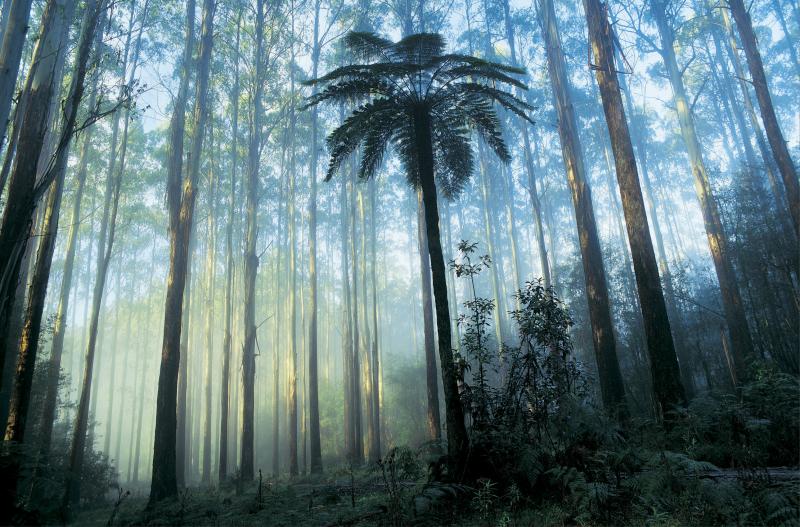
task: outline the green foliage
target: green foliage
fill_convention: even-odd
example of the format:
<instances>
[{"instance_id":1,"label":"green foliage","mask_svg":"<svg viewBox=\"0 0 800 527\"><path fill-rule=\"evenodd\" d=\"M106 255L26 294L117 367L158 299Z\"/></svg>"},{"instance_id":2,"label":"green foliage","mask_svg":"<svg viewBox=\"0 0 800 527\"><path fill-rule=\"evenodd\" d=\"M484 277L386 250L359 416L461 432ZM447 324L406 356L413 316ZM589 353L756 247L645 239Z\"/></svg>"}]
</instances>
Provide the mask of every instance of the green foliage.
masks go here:
<instances>
[{"instance_id":1,"label":"green foliage","mask_svg":"<svg viewBox=\"0 0 800 527\"><path fill-rule=\"evenodd\" d=\"M495 85L505 85L527 89L516 77L525 73L518 68L465 55L445 54L445 41L441 35L425 33L411 35L395 43L371 33L351 32L344 39L344 44L352 57L363 63L344 66L308 83L323 88L307 99L306 108L325 102L340 104L351 103L358 105L340 126L329 135L327 141L330 158L326 179L330 179L353 152L361 149L361 162L358 173L361 179L369 179L377 173L390 142L401 160L410 185L419 186L419 150L427 146L432 149L437 186L447 196L456 196L471 176L473 167L471 132L476 132L504 162L510 161L510 153L502 135L501 123L495 107L501 107L529 121L528 113L534 108ZM426 140L419 136L420 116L425 116L431 137L429 145L420 144Z\"/></svg>"},{"instance_id":2,"label":"green foliage","mask_svg":"<svg viewBox=\"0 0 800 527\"><path fill-rule=\"evenodd\" d=\"M570 334L572 318L554 292L534 281L516 293L519 307L511 313L518 330L514 345L504 344L502 356L491 338L494 303L475 295L475 277L492 264L488 257L475 257L476 245L461 241L459 261L450 263L458 276L469 280L472 297L463 303L467 313L460 315L462 392L471 421L471 450L465 477L473 486L472 509L479 525L544 524L671 525L798 524L797 474L788 476L789 483L775 482L765 467L797 463L800 413L800 392L796 378L766 367L736 393L709 393L696 398L687 409L678 412L668 429L649 419L634 421L622 428L589 404L581 367L574 359ZM511 508L501 503L501 495L517 495ZM526 523L531 508L537 510L536 520Z\"/></svg>"}]
</instances>

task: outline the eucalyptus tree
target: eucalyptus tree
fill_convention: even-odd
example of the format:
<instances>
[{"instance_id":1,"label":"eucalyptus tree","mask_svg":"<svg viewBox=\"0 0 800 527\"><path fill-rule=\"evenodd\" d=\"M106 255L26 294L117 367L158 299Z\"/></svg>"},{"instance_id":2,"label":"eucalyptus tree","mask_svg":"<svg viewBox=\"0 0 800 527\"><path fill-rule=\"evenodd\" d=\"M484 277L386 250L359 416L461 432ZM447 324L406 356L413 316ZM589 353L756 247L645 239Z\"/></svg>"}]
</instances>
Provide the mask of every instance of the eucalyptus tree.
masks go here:
<instances>
[{"instance_id":1,"label":"eucalyptus tree","mask_svg":"<svg viewBox=\"0 0 800 527\"><path fill-rule=\"evenodd\" d=\"M649 355L653 389L658 408L658 414L662 419L671 406L685 402L684 388L681 383L680 373L654 249L649 229L647 214L618 79L614 53L613 32L606 10L599 0L584 0L590 43L594 59L591 68L595 70L614 156L617 179L622 197L622 202L640 302Z\"/></svg>"},{"instance_id":2,"label":"eucalyptus tree","mask_svg":"<svg viewBox=\"0 0 800 527\"><path fill-rule=\"evenodd\" d=\"M80 393L73 431L69 457L69 470L62 502L62 513L68 518L72 508L80 503L81 474L86 450L87 429L89 425L89 406L91 402L96 347L98 343L98 334L101 308L105 291L106 279L114 248L122 180L125 173L130 124L132 119L132 104L127 104L125 111L122 138L118 153L113 144L109 162L109 168L106 178L103 214L99 233L95 283L93 289L91 310L88 314L89 331ZM128 96L136 78L142 44L142 33L146 22L149 0L145 0L141 10L140 28L130 61L130 73L126 81L126 67L121 70L120 101ZM131 22L140 16L133 5L130 14ZM113 353L117 354L116 348Z\"/></svg>"},{"instance_id":3,"label":"eucalyptus tree","mask_svg":"<svg viewBox=\"0 0 800 527\"><path fill-rule=\"evenodd\" d=\"M627 413L624 386L618 360L607 284L590 187L586 177L582 146L580 141L572 98L571 87L567 72L555 11L552 0L537 0L541 26L544 37L548 68L558 119L558 130L561 143L562 154L572 198L578 232L593 341L598 369L601 392L604 405L611 412L622 417Z\"/></svg>"},{"instance_id":4,"label":"eucalyptus tree","mask_svg":"<svg viewBox=\"0 0 800 527\"><path fill-rule=\"evenodd\" d=\"M692 108L683 79L683 70L679 67L676 52L677 43L674 25L680 20L678 12L680 5L669 0L654 0L648 4L661 40L659 46L640 30L638 35L647 41L661 56L672 91L674 105L681 131L681 135L689 157L695 189L703 216L709 247L719 283L725 317L730 337L733 359L737 377L741 381L746 377L747 361L752 358L754 349L742 298L733 265L731 252L716 197L713 192L703 152L696 128Z\"/></svg>"},{"instance_id":5,"label":"eucalyptus tree","mask_svg":"<svg viewBox=\"0 0 800 527\"><path fill-rule=\"evenodd\" d=\"M230 386L230 368L232 341L233 307L234 252L233 247L233 227L235 219L235 202L238 162L238 137L240 84L239 61L241 38L242 11L240 10L236 24L236 32L233 65L234 77L230 95L232 139L230 145L230 182L228 196L228 213L225 234L225 283L223 357L220 399L221 406L220 419L219 450L219 478L221 482L227 480L228 468L228 425L230 406L229 396Z\"/></svg>"},{"instance_id":6,"label":"eucalyptus tree","mask_svg":"<svg viewBox=\"0 0 800 527\"><path fill-rule=\"evenodd\" d=\"M728 4L739 31L753 85L759 105L767 137L783 180L796 235L800 236L800 185L798 181L797 170L790 156L788 147L778 122L769 90L762 60L752 23L751 17L742 0L728 0Z\"/></svg>"},{"instance_id":7,"label":"eucalyptus tree","mask_svg":"<svg viewBox=\"0 0 800 527\"><path fill-rule=\"evenodd\" d=\"M259 174L264 110L263 103L265 65L265 50L264 35L266 0L256 0L256 9L253 60L255 70L252 84L251 119L247 161L246 198L246 227L244 261L244 313L245 335L242 362L243 394L241 444L241 478L245 481L251 481L254 476L254 406L256 334L255 312L256 278L259 261L256 253L257 231L257 213L259 192Z\"/></svg>"},{"instance_id":8,"label":"eucalyptus tree","mask_svg":"<svg viewBox=\"0 0 800 527\"><path fill-rule=\"evenodd\" d=\"M22 93L24 111L18 119L19 136L11 170L6 202L0 226L0 334L6 335L9 330L24 259L37 206L52 181L51 177L38 179L38 164L45 147L45 134L51 121L50 116L60 79L57 75L57 66L66 50L66 43L73 20L75 3L50 0L46 3L41 19L40 31ZM8 350L8 340L0 338L0 379L4 378L2 370Z\"/></svg>"},{"instance_id":9,"label":"eucalyptus tree","mask_svg":"<svg viewBox=\"0 0 800 527\"><path fill-rule=\"evenodd\" d=\"M78 112L85 88L84 83L89 65L89 58L96 39L96 30L101 13L106 8L103 0L93 0L87 4L84 14L74 68L67 97L62 108L63 113L55 156L44 177L52 181L43 218L43 232L39 242L34 271L29 290L27 307L18 349L18 359L9 413L9 425L6 430L5 441L23 442L30 400L30 395L42 328L42 319L59 221L70 144L76 127ZM6 476L12 501L16 492L18 463L12 460L12 468Z\"/></svg>"},{"instance_id":10,"label":"eucalyptus tree","mask_svg":"<svg viewBox=\"0 0 800 527\"><path fill-rule=\"evenodd\" d=\"M445 41L439 34L413 34L395 43L371 33L351 32L345 38L345 44L354 57L362 59L363 63L344 66L308 83L324 87L320 92L309 98L306 108L324 102L359 101L359 105L340 126L329 135L327 141L331 156L326 179L330 179L349 155L361 147L362 151L358 173L359 179L371 179L378 171L390 143L402 162L408 183L422 190L436 310L439 348L445 397L449 455L454 468L461 467L469 444L464 419L464 413L458 391L456 366L454 362L446 274L440 236L437 188L446 198L458 195L474 169L471 138L474 131L488 144L502 161L510 161L510 154L501 134L501 124L494 109L496 104L528 120L529 105L495 85L509 85L524 89L525 85L514 77L523 74L523 70L465 55L445 54Z\"/></svg>"},{"instance_id":11,"label":"eucalyptus tree","mask_svg":"<svg viewBox=\"0 0 800 527\"><path fill-rule=\"evenodd\" d=\"M208 88L214 39L214 17L217 3L213 0L204 0L203 5L199 56L197 62L196 94L193 115L194 127L186 176L182 175L183 147L187 78L191 61L191 38L194 21L194 3L190 0L187 9L187 25L189 37L184 52L183 76L170 127L170 151L167 172L167 197L169 217L170 251L170 264L165 305L164 330L158 388L150 499L149 504L177 495L176 467L177 387L180 359L181 320L189 252L189 240L197 191L200 160L207 119Z\"/></svg>"},{"instance_id":12,"label":"eucalyptus tree","mask_svg":"<svg viewBox=\"0 0 800 527\"><path fill-rule=\"evenodd\" d=\"M12 0L4 3L4 27L2 33L2 42L0 46L0 146L5 141L12 102L27 32L29 28L29 21L31 12L32 0ZM3 184L0 184L0 194L2 194Z\"/></svg>"}]
</instances>

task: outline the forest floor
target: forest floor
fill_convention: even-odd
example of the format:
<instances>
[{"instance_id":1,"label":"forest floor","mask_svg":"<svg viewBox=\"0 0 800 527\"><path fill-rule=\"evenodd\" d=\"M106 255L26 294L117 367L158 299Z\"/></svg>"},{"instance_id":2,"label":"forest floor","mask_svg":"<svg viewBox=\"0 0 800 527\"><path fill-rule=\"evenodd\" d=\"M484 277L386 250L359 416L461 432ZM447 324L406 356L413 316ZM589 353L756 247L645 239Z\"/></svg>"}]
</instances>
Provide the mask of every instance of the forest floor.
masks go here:
<instances>
[{"instance_id":1,"label":"forest floor","mask_svg":"<svg viewBox=\"0 0 800 527\"><path fill-rule=\"evenodd\" d=\"M121 492L115 503L82 512L72 525L91 527L148 525L153 526L239 526L263 525L295 527L378 526L409 526L426 527L449 525L484 527L594 525L679 527L688 524L671 515L657 514L606 520L600 523L577 521L555 502L545 507L508 509L498 501L487 500L480 490L470 489L460 494L457 486L450 487L426 485L424 479L386 482L378 471L358 471L351 473L344 469L324 476L275 481L270 480L242 485L227 483L220 488L204 487L187 488L176 500L165 502L152 509L147 509L147 489L143 487ZM799 479L797 470L780 468L774 474L776 483L789 483L795 490ZM735 470L720 470L699 477L718 481L738 479Z\"/></svg>"},{"instance_id":2,"label":"forest floor","mask_svg":"<svg viewBox=\"0 0 800 527\"><path fill-rule=\"evenodd\" d=\"M74 525L86 526L131 525L212 526L237 526L262 525L299 527L304 526L384 525L392 524L386 503L391 499L379 474L362 472L351 475L342 471L327 476L302 478L292 482L267 480L239 486L233 483L224 485L220 488L194 487L181 492L177 500L164 502L151 510L147 510L147 488L132 489L127 497L124 491L118 503L82 512L75 520ZM417 483L409 481L397 485L407 489L417 488Z\"/></svg>"}]
</instances>

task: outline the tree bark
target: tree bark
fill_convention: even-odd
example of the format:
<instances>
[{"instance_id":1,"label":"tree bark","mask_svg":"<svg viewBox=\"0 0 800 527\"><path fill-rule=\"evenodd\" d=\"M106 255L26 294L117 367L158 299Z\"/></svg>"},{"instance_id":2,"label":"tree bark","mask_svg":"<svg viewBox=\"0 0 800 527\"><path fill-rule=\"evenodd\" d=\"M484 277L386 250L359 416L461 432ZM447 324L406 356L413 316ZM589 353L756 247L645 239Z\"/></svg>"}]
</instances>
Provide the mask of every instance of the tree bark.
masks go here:
<instances>
[{"instance_id":1,"label":"tree bark","mask_svg":"<svg viewBox=\"0 0 800 527\"><path fill-rule=\"evenodd\" d=\"M231 349L232 345L233 276L234 270L233 243L233 226L235 219L236 180L238 161L239 97L240 95L239 58L242 14L240 10L237 20L234 69L234 81L230 99L232 110L231 124L232 132L232 140L230 146L231 170L228 200L228 215L226 229L226 276L224 309L225 325L222 350L223 358L220 398L221 407L220 416L219 457L219 481L223 482L227 479L228 465L228 427L230 403L229 398Z\"/></svg>"},{"instance_id":2,"label":"tree bark","mask_svg":"<svg viewBox=\"0 0 800 527\"><path fill-rule=\"evenodd\" d=\"M741 296L732 263L727 239L721 219L716 199L712 191L685 88L674 50L675 40L674 32L668 21L663 0L655 0L650 4L661 39L661 53L673 91L673 97L683 138L691 164L695 189L703 216L710 249L720 287L725 316L730 334L737 375L740 381L746 377L747 361L753 354L753 346Z\"/></svg>"},{"instance_id":3,"label":"tree bark","mask_svg":"<svg viewBox=\"0 0 800 527\"><path fill-rule=\"evenodd\" d=\"M57 65L66 49L65 43L72 20L74 3L63 0L49 0L42 15L41 29L22 97L25 101L25 110L20 120L20 129L17 146L17 152L13 162L6 202L0 227L0 335L8 335L22 262L25 253L39 198L48 187L41 184L37 185L37 166L45 144L45 137L50 119L51 100L56 96L60 78L56 78ZM2 368L5 363L8 345L15 345L4 339L0 339L0 379L4 378Z\"/></svg>"},{"instance_id":4,"label":"tree bark","mask_svg":"<svg viewBox=\"0 0 800 527\"><path fill-rule=\"evenodd\" d=\"M259 262L256 252L257 230L257 215L259 186L258 182L263 108L263 86L264 66L263 61L265 0L258 0L256 9L254 62L255 66L255 79L253 89L253 114L248 149L248 155L246 201L246 230L244 264L244 314L245 336L242 361L243 389L243 403L241 447L241 480L250 482L254 476L254 401L256 328L255 323L255 289L257 270Z\"/></svg>"},{"instance_id":5,"label":"tree bark","mask_svg":"<svg viewBox=\"0 0 800 527\"><path fill-rule=\"evenodd\" d=\"M728 0L732 15L738 28L759 106L767 137L780 172L784 184L796 235L800 236L800 186L795 166L789 154L788 148L776 116L771 97L769 92L765 73L750 15L747 11L742 0Z\"/></svg>"},{"instance_id":6,"label":"tree bark","mask_svg":"<svg viewBox=\"0 0 800 527\"><path fill-rule=\"evenodd\" d=\"M216 175L213 159L213 142L211 169L209 176L209 198L207 218L206 275L205 321L205 342L204 369L204 403L203 436L202 483L207 485L211 483L212 405L212 367L214 314L213 310L214 300L216 249Z\"/></svg>"},{"instance_id":7,"label":"tree bark","mask_svg":"<svg viewBox=\"0 0 800 527\"><path fill-rule=\"evenodd\" d=\"M196 97L194 111L194 129L188 167L188 177L183 178L181 172L185 106L185 93L179 93L171 125L170 154L167 179L167 196L170 220L170 264L165 305L164 331L157 397L151 488L148 506L153 506L157 502L177 495L176 468L176 414L177 384L180 360L181 320L187 268L189 261L189 242L196 195L196 188L207 114L208 85L209 81L213 43L213 22L216 5L215 0L204 0L203 7L200 52L197 65ZM194 2L190 0L187 10L187 22L188 34L184 57L184 77L180 83L188 82L188 67L190 63L193 35Z\"/></svg>"},{"instance_id":8,"label":"tree bark","mask_svg":"<svg viewBox=\"0 0 800 527\"><path fill-rule=\"evenodd\" d=\"M579 139L569 83L552 0L538 0L539 12L545 41L548 66L555 99L562 153L576 216L593 340L597 363L603 402L608 411L623 420L627 415L624 386L618 360L605 273L589 184L585 176L582 148Z\"/></svg>"},{"instance_id":9,"label":"tree bark","mask_svg":"<svg viewBox=\"0 0 800 527\"><path fill-rule=\"evenodd\" d=\"M625 219L649 354L651 375L658 416L663 419L672 406L685 404L684 388L682 384L654 249L650 235L646 210L639 179L633 147L624 110L614 57L613 36L605 6L598 0L583 0L594 63L591 67L595 72L603 103L603 107L615 161L615 165Z\"/></svg>"},{"instance_id":10,"label":"tree bark","mask_svg":"<svg viewBox=\"0 0 800 527\"><path fill-rule=\"evenodd\" d=\"M453 477L457 479L459 470L463 470L469 446L469 441L464 421L464 414L457 383L458 378L452 351L451 324L447 294L447 286L446 273L440 238L437 194L434 177L434 170L430 115L425 107L415 108L413 117L420 176L420 183L425 211L425 222L436 311L439 352L445 399L449 464L454 470Z\"/></svg>"},{"instance_id":11,"label":"tree bark","mask_svg":"<svg viewBox=\"0 0 800 527\"><path fill-rule=\"evenodd\" d=\"M381 440L380 407L381 403L380 392L380 379L378 319L377 275L376 270L377 263L376 226L379 216L377 212L376 187L375 180L371 179L369 183L369 190L371 215L370 228L371 276L372 310L372 332L371 365L372 427L374 432L370 449L370 462L377 462L381 457Z\"/></svg>"},{"instance_id":12,"label":"tree bark","mask_svg":"<svg viewBox=\"0 0 800 527\"><path fill-rule=\"evenodd\" d=\"M32 0L11 0L4 10L5 25L2 35L2 43L0 47L0 147L5 140L11 107L23 50L29 25ZM0 185L0 195L4 186Z\"/></svg>"},{"instance_id":13,"label":"tree bark","mask_svg":"<svg viewBox=\"0 0 800 527\"><path fill-rule=\"evenodd\" d=\"M433 313L433 306L430 259L428 248L425 219L425 211L422 193L419 189L417 193L418 243L420 259L420 272L422 296L424 341L426 372L427 402L427 421L429 438L433 441L441 441L441 424L439 400L438 373L437 369Z\"/></svg>"},{"instance_id":14,"label":"tree bark","mask_svg":"<svg viewBox=\"0 0 800 527\"><path fill-rule=\"evenodd\" d=\"M319 132L317 107L313 106L311 117L310 187L309 210L309 265L310 311L308 346L308 381L309 391L308 396L309 416L310 470L314 475L322 472L318 382L318 290L317 267L317 184L318 138ZM312 61L312 78L317 78L319 62L321 51L319 37L320 0L315 0L314 7L314 15ZM316 86L313 91L317 91Z\"/></svg>"}]
</instances>

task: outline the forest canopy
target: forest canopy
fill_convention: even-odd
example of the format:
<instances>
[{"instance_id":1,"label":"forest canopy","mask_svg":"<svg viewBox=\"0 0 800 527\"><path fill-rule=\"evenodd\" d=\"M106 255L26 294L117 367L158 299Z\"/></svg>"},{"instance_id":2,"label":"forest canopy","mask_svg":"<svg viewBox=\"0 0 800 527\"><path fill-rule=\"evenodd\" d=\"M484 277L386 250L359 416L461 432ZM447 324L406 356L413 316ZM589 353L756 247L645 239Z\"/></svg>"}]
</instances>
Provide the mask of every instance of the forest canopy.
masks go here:
<instances>
[{"instance_id":1,"label":"forest canopy","mask_svg":"<svg viewBox=\"0 0 800 527\"><path fill-rule=\"evenodd\" d=\"M7 0L0 9L0 419L5 425L0 454L0 525L661 525L800 525L800 192L796 162L800 157L800 4L795 0L528 0Z\"/></svg>"}]
</instances>

